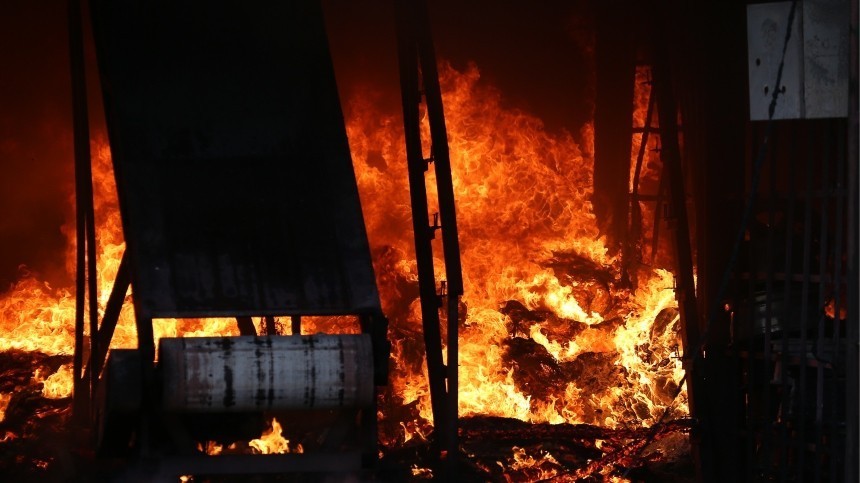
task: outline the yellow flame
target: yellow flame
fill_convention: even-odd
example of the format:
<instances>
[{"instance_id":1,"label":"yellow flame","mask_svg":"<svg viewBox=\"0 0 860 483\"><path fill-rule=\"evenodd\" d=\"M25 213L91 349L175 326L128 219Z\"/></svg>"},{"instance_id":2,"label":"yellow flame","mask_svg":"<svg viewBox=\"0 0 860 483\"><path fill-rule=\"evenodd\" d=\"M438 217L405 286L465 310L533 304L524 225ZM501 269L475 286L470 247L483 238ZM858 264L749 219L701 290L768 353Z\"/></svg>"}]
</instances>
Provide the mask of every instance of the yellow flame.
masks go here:
<instances>
[{"instance_id":1,"label":"yellow flame","mask_svg":"<svg viewBox=\"0 0 860 483\"><path fill-rule=\"evenodd\" d=\"M73 374L71 364L65 364L59 367L57 371L46 378L42 380L39 369L34 375L34 379L38 382L43 382L42 394L45 398L52 399L61 399L71 397L73 390Z\"/></svg>"},{"instance_id":2,"label":"yellow flame","mask_svg":"<svg viewBox=\"0 0 860 483\"><path fill-rule=\"evenodd\" d=\"M526 469L537 469L537 472L530 472L529 479L535 481L540 481L550 479L558 476L560 465L558 461L548 452L544 452L537 458L528 454L524 448L514 446L512 449L512 455L504 465L501 461L496 463L506 471L518 471ZM505 475L507 481L514 481L507 475Z\"/></svg>"},{"instance_id":3,"label":"yellow flame","mask_svg":"<svg viewBox=\"0 0 860 483\"><path fill-rule=\"evenodd\" d=\"M671 276L666 270L639 268L636 287L622 288L583 281L548 264L557 254L572 254L612 277L617 277L619 260L608 255L591 206L593 166L593 127L586 124L578 134L547 132L538 118L504 107L500 92L479 82L480 73L474 65L461 73L444 64L440 71L447 122L463 262L466 310L460 332L460 415L501 415L534 422L649 425L670 402L668 398L683 372L677 358L676 319L656 335L653 325L657 315L675 306ZM366 95L354 99L346 113L348 136L380 288L384 312L391 317L392 334L421 334L420 305L402 290L417 280L411 237L411 214L401 116L379 112ZM28 274L0 299L0 350L17 349L55 354L73 353L75 299L70 288L56 288ZM518 386L515 369L505 360L510 318L499 311L500 303L515 300L530 310L551 313L553 320L529 322L518 336L528 336L557 363L575 363L583 354L606 354L625 377L624 383L591 390L574 380L558 383L549 396L537 397ZM96 219L98 224L99 303L102 311L114 280L124 246L108 145L102 140L94 143L93 162ZM416 364L415 336L393 339L391 390L407 404L417 402L420 420L401 422L405 437L424 437L432 420L425 364ZM176 320L155 320L155 337L191 335L237 335L234 319ZM111 347L135 347L137 343L129 293ZM281 437L281 426L273 420L271 432L254 441L269 452ZM74 273L74 224L62 227L69 240L67 266ZM302 320L307 334L326 328L324 321ZM435 197L434 166L428 172L429 195ZM656 159L649 158L647 173L659 172ZM585 327L566 335L558 325ZM639 92L636 112L641 115L644 96ZM445 264L436 260L437 276L441 278ZM683 392L678 410L687 410ZM382 258L383 248L392 260ZM431 213L439 209L431 202Z\"/></svg>"},{"instance_id":4,"label":"yellow flame","mask_svg":"<svg viewBox=\"0 0 860 483\"><path fill-rule=\"evenodd\" d=\"M0 392L0 422L5 421L6 410L11 400L12 394L10 393L6 393Z\"/></svg>"},{"instance_id":5,"label":"yellow flame","mask_svg":"<svg viewBox=\"0 0 860 483\"><path fill-rule=\"evenodd\" d=\"M428 468L420 467L417 465L413 465L411 468L411 474L415 477L421 479L432 479L433 475L432 469Z\"/></svg>"},{"instance_id":6,"label":"yellow flame","mask_svg":"<svg viewBox=\"0 0 860 483\"><path fill-rule=\"evenodd\" d=\"M677 360L671 358L671 347L643 353L641 348L658 313L675 306L670 275L664 270L638 269L638 287L621 289L577 278L546 263L558 254L572 254L612 277L618 277L620 260L608 255L591 209L593 130L589 124L582 129L578 143L570 133L548 133L538 118L503 107L498 91L479 83L480 74L474 65L461 72L443 64L440 72L448 133L464 274L466 319L460 330L459 413L464 416L476 414L505 416L535 422L651 425L668 402L654 386L679 380ZM410 217L408 180L402 164L405 157L399 116L382 114L364 97L348 104L347 129L371 245L398 254L410 262L375 260L379 280L413 281L418 278L412 257ZM527 336L542 347L559 363L571 362L587 352L613 355L615 365L627 371L627 381L620 388L610 381L598 392L584 393L574 380L559 385L550 395L538 399L518 387L514 370L506 360L506 343L513 335ZM407 404L417 401L421 419L432 421L425 365L409 364L414 342L408 338L393 341L392 387ZM416 301L405 307L399 285L379 283L385 312L391 314L393 328L420 334L421 318ZM548 312L557 320L528 323L515 335L505 325L511 319L499 311L499 304L513 299L529 310ZM436 209L433 165L426 174L432 214ZM659 160L650 152L643 174L651 182ZM588 328L562 337L554 324L583 325ZM637 116L643 118L648 96L641 91L637 95ZM619 318L619 323L604 324L607 313ZM421 424L400 424L407 433ZM422 138L429 138L425 119ZM436 259L437 270L445 264ZM650 346L664 342L648 340Z\"/></svg>"},{"instance_id":7,"label":"yellow flame","mask_svg":"<svg viewBox=\"0 0 860 483\"><path fill-rule=\"evenodd\" d=\"M282 436L282 428L279 422L273 417L271 424L271 429L264 432L260 438L249 441L249 446L261 454L274 454L297 453L303 453L302 445L298 444L294 448L290 449L290 442Z\"/></svg>"}]
</instances>

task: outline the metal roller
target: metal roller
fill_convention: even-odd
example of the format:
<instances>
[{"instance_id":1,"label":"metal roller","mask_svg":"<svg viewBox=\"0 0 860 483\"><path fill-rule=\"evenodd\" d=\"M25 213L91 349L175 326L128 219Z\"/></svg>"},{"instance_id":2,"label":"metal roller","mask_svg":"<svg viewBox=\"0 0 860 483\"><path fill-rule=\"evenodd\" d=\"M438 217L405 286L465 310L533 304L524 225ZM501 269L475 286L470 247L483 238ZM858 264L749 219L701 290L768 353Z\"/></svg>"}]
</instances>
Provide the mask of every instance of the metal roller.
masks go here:
<instances>
[{"instance_id":1,"label":"metal roller","mask_svg":"<svg viewBox=\"0 0 860 483\"><path fill-rule=\"evenodd\" d=\"M370 335L318 335L306 336L163 338L160 342L159 364L163 383L163 405L165 410L189 412L238 412L301 409L324 409L370 407L374 402L373 361Z\"/></svg>"}]
</instances>

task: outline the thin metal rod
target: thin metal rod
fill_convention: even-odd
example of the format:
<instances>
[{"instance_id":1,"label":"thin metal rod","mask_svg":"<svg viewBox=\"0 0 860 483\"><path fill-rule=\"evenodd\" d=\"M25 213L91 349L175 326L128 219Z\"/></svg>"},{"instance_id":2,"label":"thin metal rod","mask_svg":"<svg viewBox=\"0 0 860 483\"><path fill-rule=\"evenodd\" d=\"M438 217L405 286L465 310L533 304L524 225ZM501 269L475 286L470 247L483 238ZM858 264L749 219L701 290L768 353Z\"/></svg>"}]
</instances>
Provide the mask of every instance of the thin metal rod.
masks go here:
<instances>
[{"instance_id":1,"label":"thin metal rod","mask_svg":"<svg viewBox=\"0 0 860 483\"><path fill-rule=\"evenodd\" d=\"M758 473L756 466L756 433L759 425L755 411L755 404L757 381L756 373L754 339L756 331L755 323L756 313L755 307L756 281L751 275L748 279L746 299L747 325L746 329L748 349L746 363L746 402L745 406L746 420L746 437L747 481L755 481L755 477ZM750 143L752 150L748 155L748 160L747 164L750 168L750 179L755 178L756 160L755 144L765 142L765 138L759 139L761 134L755 125L751 129L752 133L750 138L755 141ZM747 259L751 266L757 258L753 248L757 242L758 236L755 230L749 230L749 237L747 247ZM751 201L756 187L754 182L748 181L748 189Z\"/></svg>"},{"instance_id":2,"label":"thin metal rod","mask_svg":"<svg viewBox=\"0 0 860 483\"><path fill-rule=\"evenodd\" d=\"M94 376L97 380L104 366L105 360L125 299L131 280L131 276L127 252L122 256L112 290L106 305L104 314L96 338L98 342L96 346L98 350L93 350L93 355L85 371L85 378Z\"/></svg>"},{"instance_id":3,"label":"thin metal rod","mask_svg":"<svg viewBox=\"0 0 860 483\"><path fill-rule=\"evenodd\" d=\"M635 165L631 199L637 199L639 192L639 186L641 174L641 170L649 138L649 133L652 132L659 135L659 128L653 129L644 129L642 133L640 145ZM653 94L653 89L649 89L649 98L647 107L644 127L651 128L652 116L656 98ZM634 134L636 130L634 127Z\"/></svg>"},{"instance_id":4,"label":"thin metal rod","mask_svg":"<svg viewBox=\"0 0 860 483\"><path fill-rule=\"evenodd\" d=\"M100 350L98 340L99 324L98 302L99 298L96 247L96 231L94 213L94 208L92 200L92 183L91 170L87 169L87 181L89 182L90 200L87 207L88 213L86 218L87 270L89 315L90 349L90 367L95 356ZM91 371L89 381L91 398L95 395L96 387L98 383L98 374Z\"/></svg>"},{"instance_id":5,"label":"thin metal rod","mask_svg":"<svg viewBox=\"0 0 860 483\"><path fill-rule=\"evenodd\" d=\"M830 200L825 191L829 185L831 156L832 147L829 138L829 129L819 128L817 135L824 141L819 165L821 174L820 188L825 193L820 199L819 266L818 273L823 275L827 270L829 240L829 208ZM814 472L816 481L822 481L822 464L825 453L823 442L825 437L824 406L824 365L818 365L816 374L815 443L816 454ZM826 318L824 314L824 308L826 301L826 286L823 282L818 284L818 299L816 310L818 321L818 327L814 354L819 360L823 354L826 335Z\"/></svg>"},{"instance_id":6,"label":"thin metal rod","mask_svg":"<svg viewBox=\"0 0 860 483\"><path fill-rule=\"evenodd\" d=\"M690 414L694 418L700 415L699 386L704 370L701 354L701 343L698 311L693 274L692 249L688 222L684 179L677 123L677 111L672 85L672 75L669 57L670 52L664 30L658 27L651 33L654 37L654 50L652 70L653 87L658 107L658 118L661 134L661 159L669 177L670 204L675 218L674 239L676 270L676 286L675 293L679 308L684 369L686 376ZM701 451L701 438L699 434L691 434L690 441L696 471L700 475L711 465L710 461L702 461L710 457Z\"/></svg>"},{"instance_id":7,"label":"thin metal rod","mask_svg":"<svg viewBox=\"0 0 860 483\"><path fill-rule=\"evenodd\" d=\"M828 440L831 444L830 455L830 479L837 479L839 469L839 459L836 452L838 446L843 440L839 435L838 422L844 421L844 413L839 410L839 399L840 379L844 376L839 368L841 359L840 350L842 341L840 328L841 324L840 314L843 301L842 267L844 258L843 245L845 223L844 214L844 201L848 198L841 195L846 174L844 129L841 125L841 120L833 121L836 135L835 173L832 198L835 202L833 254L832 259L833 269L832 302L834 310L833 325L831 337L833 354L827 354L837 369L833 371L829 393L830 415L828 427L830 434Z\"/></svg>"},{"instance_id":8,"label":"thin metal rod","mask_svg":"<svg viewBox=\"0 0 860 483\"><path fill-rule=\"evenodd\" d=\"M774 420L771 413L772 363L772 344L774 308L774 266L776 262L774 258L774 252L776 245L774 226L776 222L775 212L777 208L776 177L779 156L778 143L779 130L775 130L772 135L771 142L774 148L768 151L769 171L769 191L771 202L768 210L767 221L768 226L765 245L766 249L765 260L766 267L765 290L764 302L765 306L765 319L763 339L762 381L760 385L762 404L762 432L761 437L762 443L761 450L768 474L773 474L772 457L773 433L772 429ZM781 327L784 337L787 327Z\"/></svg>"},{"instance_id":9,"label":"thin metal rod","mask_svg":"<svg viewBox=\"0 0 860 483\"><path fill-rule=\"evenodd\" d=\"M858 287L858 264L857 259L858 227L857 198L858 168L860 161L860 94L858 90L860 55L858 40L858 18L860 12L857 1L850 2L849 50L850 56L848 141L848 194L847 198L848 214L848 226L846 246L847 287L846 348L846 394L845 398L846 416L846 436L844 456L844 481L859 481L857 460L858 448L858 413L855 409L860 405L858 394L858 326L860 322L859 306L860 302L860 287Z\"/></svg>"},{"instance_id":10,"label":"thin metal rod","mask_svg":"<svg viewBox=\"0 0 860 483\"><path fill-rule=\"evenodd\" d=\"M651 265L655 263L657 253L658 253L661 212L663 208L663 199L666 189L666 171L664 166L661 170L659 185L658 190L658 195L655 203L654 214L652 239L651 258Z\"/></svg>"},{"instance_id":11,"label":"thin metal rod","mask_svg":"<svg viewBox=\"0 0 860 483\"><path fill-rule=\"evenodd\" d=\"M634 237L632 234L636 233L636 244L641 234L641 215L639 187L642 166L649 139L649 134L652 130L651 126L653 113L656 97L653 92L653 84L649 91L649 97L644 124L635 166L632 189L630 200L628 236L624 243L624 270L628 269ZM660 203L659 199L662 193L658 192L655 204L655 233L657 229L656 214ZM656 244L653 240L651 257L653 265L656 254ZM652 131L659 135L659 128ZM660 190L663 186L661 173Z\"/></svg>"},{"instance_id":12,"label":"thin metal rod","mask_svg":"<svg viewBox=\"0 0 860 483\"><path fill-rule=\"evenodd\" d=\"M781 390L780 413L780 450L779 457L780 481L788 481L790 472L789 448L796 443L790 436L788 429L792 418L790 392L788 388L788 335L785 330L781 339L780 357L778 362L780 370L779 386ZM796 165L798 161L798 136L796 132L790 136L790 151L787 157L788 185L788 192L787 209L784 224L785 230L783 243L786 249L783 264L783 273L788 274L793 273L793 249L794 235L793 231L796 199ZM788 321L793 315L792 307L794 303L792 291L793 285L790 280L783 280L783 308L780 320ZM801 331L805 322L801 316Z\"/></svg>"},{"instance_id":13,"label":"thin metal rod","mask_svg":"<svg viewBox=\"0 0 860 483\"><path fill-rule=\"evenodd\" d=\"M810 309L812 257L812 211L814 200L812 195L813 189L813 173L815 145L815 138L810 130L806 137L806 168L805 172L806 188L804 215L803 262L803 277L801 293L801 302L800 313L804 324L800 334L800 345L804 353L802 357L806 357L806 347L808 340L808 334L807 327L809 323L807 319ZM802 402L799 406L798 425L798 439L801 445L798 452L798 475L804 475L806 468L806 429L807 413L806 396L808 389L808 372L804 366L800 372L799 394Z\"/></svg>"},{"instance_id":14,"label":"thin metal rod","mask_svg":"<svg viewBox=\"0 0 860 483\"><path fill-rule=\"evenodd\" d=\"M81 7L80 0L68 0L68 24L71 85L72 94L74 154L75 164L76 233L76 304L75 327L75 347L73 363L74 383L74 406L75 418L80 421L88 419L90 395L86 380L83 376L83 360L85 348L84 329L86 309L87 271L87 218L92 201L91 184L87 182L90 162L89 129L84 58Z\"/></svg>"}]
</instances>

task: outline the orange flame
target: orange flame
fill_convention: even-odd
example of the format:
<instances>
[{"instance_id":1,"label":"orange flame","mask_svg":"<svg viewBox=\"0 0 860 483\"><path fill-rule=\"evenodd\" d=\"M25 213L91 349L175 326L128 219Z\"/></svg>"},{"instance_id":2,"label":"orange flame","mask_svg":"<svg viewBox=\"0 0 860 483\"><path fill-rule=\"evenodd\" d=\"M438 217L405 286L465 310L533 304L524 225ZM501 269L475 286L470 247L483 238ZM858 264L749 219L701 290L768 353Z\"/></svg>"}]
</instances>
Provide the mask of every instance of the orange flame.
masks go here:
<instances>
[{"instance_id":1,"label":"orange flame","mask_svg":"<svg viewBox=\"0 0 860 483\"><path fill-rule=\"evenodd\" d=\"M61 399L71 397L73 390L73 376L71 364L65 364L59 367L57 371L46 378L42 377L38 368L33 377L36 382L40 382L43 384L42 393L43 397L50 399Z\"/></svg>"},{"instance_id":2,"label":"orange flame","mask_svg":"<svg viewBox=\"0 0 860 483\"><path fill-rule=\"evenodd\" d=\"M588 261L594 270L616 277L618 260L609 255L597 228L590 201L593 169L591 125L582 129L579 144L569 133L549 134L538 119L519 111L503 108L499 92L482 84L475 65L460 73L443 64L440 72L451 156L464 270L467 315L460 334L460 415L503 415L533 422L649 425L671 401L664 395L680 378L680 362L674 358L676 320L672 320L655 335L652 326L658 314L675 306L672 275L664 270L642 269L638 275L639 285L633 292L585 280L554 265L553 260L566 255ZM377 112L365 97L350 104L347 127L371 245L400 257L394 262L376 259L379 280L415 281L418 277L411 261L410 216L402 132L397 116ZM548 312L554 322L544 320L522 328L521 333L544 347L557 363L572 361L586 352L610 353L628 375L624 387L607 387L585 394L574 380L539 399L518 386L515 368L505 361L505 342L517 335L509 330L510 317L499 311L500 303L517 300L526 310ZM407 404L418 401L421 419L431 420L425 368L408 362L415 349L412 339L394 339L393 391ZM416 301L408 304L400 299L399 288L380 282L383 304L394 326L409 333L420 333L420 314ZM559 324L582 325L591 328L569 337L559 337ZM608 315L621 318L622 323L603 329ZM430 170L427 190L435 190Z\"/></svg>"},{"instance_id":3,"label":"orange flame","mask_svg":"<svg viewBox=\"0 0 860 483\"><path fill-rule=\"evenodd\" d=\"M0 392L0 422L5 421L5 414L9 404L11 400L12 394L10 393L6 393Z\"/></svg>"},{"instance_id":4,"label":"orange flame","mask_svg":"<svg viewBox=\"0 0 860 483\"><path fill-rule=\"evenodd\" d=\"M672 275L663 269L640 268L634 290L617 285L619 261L609 254L596 225L591 203L593 164L593 131L588 124L577 135L547 132L538 118L503 107L500 92L482 84L475 65L460 73L445 64L440 70L452 162L464 272L466 312L460 328L460 415L501 415L534 422L590 423L611 426L652 424L672 401L668 396L680 381L681 365L675 356L677 344ZM399 422L405 439L426 435L431 415L425 367L421 363L420 308L410 288L417 280L412 244L405 151L400 116L378 112L367 96L354 99L346 113L348 135L383 304L390 318L393 344L391 390L403 404L417 404L418 419ZM0 350L17 349L69 355L74 351L74 298L70 289L56 289L28 274L0 299ZM509 341L527 336L557 364L575 364L586 354L604 354L624 383L585 388L580 380L570 379L538 396L518 382L519 371L506 355ZM94 143L93 158L95 205L98 228L99 303L103 310L124 248L109 151L104 141ZM238 334L234 319L176 320L156 320L155 336ZM136 347L136 336L130 304L125 303L111 347ZM546 315L512 331L512 317L500 311L501 304L514 300L527 311ZM576 260L601 277L593 279L566 268L564 260ZM256 441L270 452L269 440L282 439L280 424L273 420L271 432ZM74 270L74 243L69 244L68 269ZM432 168L427 182L431 198L436 194ZM307 334L325 326L309 320ZM683 392L677 410L686 411ZM74 241L72 224L63 230Z\"/></svg>"},{"instance_id":5,"label":"orange flame","mask_svg":"<svg viewBox=\"0 0 860 483\"><path fill-rule=\"evenodd\" d=\"M263 435L258 439L253 439L247 444L259 454L274 454L297 453L303 453L303 449L301 443L291 449L289 440L285 439L282 435L282 428L277 419L273 418L271 424L271 429L264 431Z\"/></svg>"},{"instance_id":6,"label":"orange flame","mask_svg":"<svg viewBox=\"0 0 860 483\"><path fill-rule=\"evenodd\" d=\"M513 453L506 465L501 462L496 463L504 469L514 471L533 470L526 472L530 481L541 481L551 479L559 475L560 463L548 452L543 452L538 459L530 455L521 447L514 446L512 449ZM506 481L514 481L506 475Z\"/></svg>"}]
</instances>

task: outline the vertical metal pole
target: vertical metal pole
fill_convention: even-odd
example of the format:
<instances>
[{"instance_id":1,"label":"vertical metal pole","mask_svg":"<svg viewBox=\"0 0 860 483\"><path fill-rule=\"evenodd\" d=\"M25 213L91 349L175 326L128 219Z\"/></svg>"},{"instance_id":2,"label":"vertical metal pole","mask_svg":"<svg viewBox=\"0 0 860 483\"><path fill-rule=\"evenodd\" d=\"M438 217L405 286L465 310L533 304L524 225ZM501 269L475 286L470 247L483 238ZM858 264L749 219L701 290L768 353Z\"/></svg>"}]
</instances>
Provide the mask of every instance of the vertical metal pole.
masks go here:
<instances>
[{"instance_id":1,"label":"vertical metal pole","mask_svg":"<svg viewBox=\"0 0 860 483\"><path fill-rule=\"evenodd\" d=\"M778 199L776 187L776 175L778 167L778 144L777 139L779 130L775 130L771 136L772 149L768 151L769 171L769 187L770 193L767 219L766 252L765 295L764 299L765 307L765 318L763 338L761 372L761 383L760 387L762 416L761 446L762 462L765 472L771 478L774 472L772 455L773 433L773 421L771 411L772 353L772 344L774 308L774 269L775 265L774 252L776 245L774 226L776 221L775 212L778 208ZM783 327L783 337L788 327Z\"/></svg>"},{"instance_id":2,"label":"vertical metal pole","mask_svg":"<svg viewBox=\"0 0 860 483\"><path fill-rule=\"evenodd\" d=\"M68 0L68 11L69 48L73 114L73 130L75 166L76 224L76 305L75 330L75 350L73 363L74 381L74 412L77 420L83 422L89 418L90 391L87 382L83 377L84 330L86 307L85 307L88 272L87 258L88 224L88 215L91 211L92 201L90 170L90 161L89 131L83 44L82 20L80 0Z\"/></svg>"},{"instance_id":3,"label":"vertical metal pole","mask_svg":"<svg viewBox=\"0 0 860 483\"><path fill-rule=\"evenodd\" d=\"M826 275L828 271L827 265L829 254L829 212L830 196L829 192L830 178L830 166L832 155L832 149L829 129L821 128L816 134L824 144L819 163L821 174L818 199L820 200L819 265L818 299L816 307L817 323L817 330L814 354L820 358L825 348L824 344L826 339L826 318L824 314L824 307L826 303ZM825 364L820 359L816 365L815 449L816 453L815 464L815 481L822 481L823 461L830 448L824 448L823 443L827 437L825 429L824 412L825 401L824 392Z\"/></svg>"},{"instance_id":4,"label":"vertical metal pole","mask_svg":"<svg viewBox=\"0 0 860 483\"><path fill-rule=\"evenodd\" d=\"M91 171L87 169L87 181L89 181L90 197L90 203L88 204L87 229L87 269L89 317L90 347L90 366L93 366L94 359L100 350L98 338L99 326L98 301L99 297L98 290L98 276L96 260L96 231L92 195ZM94 396L98 380L98 375L94 372L90 372L90 396Z\"/></svg>"},{"instance_id":5,"label":"vertical metal pole","mask_svg":"<svg viewBox=\"0 0 860 483\"><path fill-rule=\"evenodd\" d=\"M801 401L798 417L798 438L799 442L798 455L798 474L806 478L806 459L807 447L806 440L808 376L807 353L806 346L808 342L807 326L808 322L807 317L810 312L812 256L812 219L813 193L814 137L812 132L808 131L805 137L806 143L805 190L803 254L803 271L800 312L803 323L803 329L800 334L800 345L802 349L800 379L798 395Z\"/></svg>"},{"instance_id":6,"label":"vertical metal pole","mask_svg":"<svg viewBox=\"0 0 860 483\"><path fill-rule=\"evenodd\" d=\"M751 230L747 227L749 236L747 250L747 258L749 262L747 277L747 306L743 308L747 313L747 320L746 329L747 339L744 344L747 353L745 366L746 372L745 388L746 402L745 406L746 420L746 453L747 475L748 481L756 481L756 441L758 422L755 410L757 380L756 373L754 344L756 331L755 324L756 313L755 306L756 284L756 269L755 265L756 255L753 248L758 240L755 230ZM766 135L762 136L757 126L752 126L750 138L751 140L748 166L750 167L750 172L747 190L750 204L754 202L754 196L758 185L751 180L756 178L756 148L758 144L766 142Z\"/></svg>"},{"instance_id":7,"label":"vertical metal pole","mask_svg":"<svg viewBox=\"0 0 860 483\"><path fill-rule=\"evenodd\" d=\"M427 162L424 158L420 137L419 110L420 97L418 51L416 35L417 13L413 2L396 2L398 49L401 89L413 225L426 357L434 425L437 430L436 446L440 444L440 429L446 427L446 404L445 369L442 358L439 307L433 263L431 240L433 236L433 230L430 226L424 173L427 169Z\"/></svg>"},{"instance_id":8,"label":"vertical metal pole","mask_svg":"<svg viewBox=\"0 0 860 483\"><path fill-rule=\"evenodd\" d=\"M844 412L839 406L839 391L843 384L842 362L841 351L842 335L840 314L844 301L843 270L844 253L843 242L845 233L845 208L844 203L847 199L845 180L846 173L845 154L845 133L840 119L836 121L835 136L830 136L836 140L835 169L834 183L830 190L831 196L835 203L833 252L832 259L832 272L828 275L832 276L832 302L834 309L832 333L829 341L825 340L825 345L830 341L832 351L825 357L832 362L832 376L829 382L828 394L829 414L828 429L830 433L828 440L830 444L830 480L841 479L837 473L842 470L840 465L842 456L841 447L844 441L840 434L839 422L844 421Z\"/></svg>"},{"instance_id":9,"label":"vertical metal pole","mask_svg":"<svg viewBox=\"0 0 860 483\"><path fill-rule=\"evenodd\" d=\"M633 101L636 59L634 3L619 9L616 2L595 2L595 69L594 160L592 206L601 234L607 235L607 243L611 252L619 252L624 255L623 246L627 241L632 125ZM628 283L627 260L623 260L622 279Z\"/></svg>"},{"instance_id":10,"label":"vertical metal pole","mask_svg":"<svg viewBox=\"0 0 860 483\"><path fill-rule=\"evenodd\" d=\"M264 316L265 334L267 335L277 335L277 331L274 316ZM292 333L296 335L300 335L300 316L293 316L297 317L298 323L298 330ZM293 320L291 317L291 322Z\"/></svg>"},{"instance_id":11,"label":"vertical metal pole","mask_svg":"<svg viewBox=\"0 0 860 483\"><path fill-rule=\"evenodd\" d=\"M796 183L796 166L798 159L797 132L796 128L790 138L790 152L787 156L788 170L787 210L785 218L785 226L784 243L786 250L783 262L784 283L783 292L783 309L780 315L782 320L790 320L794 315L793 309L795 305L793 298L794 273L793 254L794 235L793 231L796 199L795 187ZM796 415L792 413L790 394L788 387L788 371L789 367L788 348L788 334L784 332L781 341L779 365L780 369L779 387L781 388L780 415L780 450L779 457L780 481L788 481L793 461L789 460L789 449L796 443L790 435L788 429ZM806 323L801 316L801 324Z\"/></svg>"},{"instance_id":12,"label":"vertical metal pole","mask_svg":"<svg viewBox=\"0 0 860 483\"><path fill-rule=\"evenodd\" d=\"M860 322L860 287L858 287L858 267L857 254L858 232L858 165L860 163L860 98L858 91L858 67L860 52L858 38L858 2L853 0L850 4L849 52L850 58L848 125L848 193L847 197L848 213L848 229L846 247L847 284L846 351L846 396L845 401L846 417L845 466L844 480L857 482L860 478L857 459L858 451L858 414L856 409L860 403L858 392L858 326Z\"/></svg>"},{"instance_id":13,"label":"vertical metal pole","mask_svg":"<svg viewBox=\"0 0 860 483\"><path fill-rule=\"evenodd\" d=\"M463 286L452 177L440 87L426 4L424 0L396 3L398 44L410 190L426 355L436 438L436 443L445 459L445 479L456 479L458 415L458 396L459 304ZM439 311L443 295L437 294L433 262L432 241L436 227L430 225L425 177L429 162L424 156L420 135L420 119L418 109L420 101L420 84L422 80L429 122L431 141L430 160L435 163L436 178L447 289L447 367L443 362Z\"/></svg>"},{"instance_id":14,"label":"vertical metal pole","mask_svg":"<svg viewBox=\"0 0 860 483\"><path fill-rule=\"evenodd\" d=\"M641 211L639 203L639 186L642 166L647 148L656 96L653 94L653 82L649 91L649 96L645 119L635 166L632 188L630 198L628 236L624 243L624 262L627 266L631 261L632 250L634 242L638 244L641 234ZM653 264L656 256L658 227L657 214L660 204L660 198L662 194L662 189L660 189L654 202L655 212L654 232L652 236L652 246L651 259ZM661 174L660 186L663 187L663 179Z\"/></svg>"},{"instance_id":15,"label":"vertical metal pole","mask_svg":"<svg viewBox=\"0 0 860 483\"><path fill-rule=\"evenodd\" d=\"M651 257L651 265L655 263L657 253L658 253L661 216L661 212L663 209L663 204L666 188L666 171L664 166L661 170L657 197L655 202L654 213L652 238Z\"/></svg>"},{"instance_id":16,"label":"vertical metal pole","mask_svg":"<svg viewBox=\"0 0 860 483\"><path fill-rule=\"evenodd\" d=\"M458 449L458 363L459 303L464 291L452 175L444 114L435 54L430 31L426 0L420 0L419 39L418 43L430 129L432 150L435 168L438 200L442 225L441 229L447 288L447 384L445 444L448 454L449 478L453 478L452 471L456 464Z\"/></svg>"},{"instance_id":17,"label":"vertical metal pole","mask_svg":"<svg viewBox=\"0 0 860 483\"><path fill-rule=\"evenodd\" d=\"M671 206L675 217L676 292L681 320L681 332L684 352L683 357L687 379L690 412L694 419L697 415L698 404L697 395L698 380L702 371L698 369L700 340L698 312L693 275L692 252L688 222L684 183L678 138L677 117L677 110L671 84L672 79L668 57L669 51L663 32L657 27L654 34L653 89L657 98L659 123L661 134L661 157L669 179L669 189ZM698 434L691 434L691 444L699 471L701 471L699 450Z\"/></svg>"}]
</instances>

